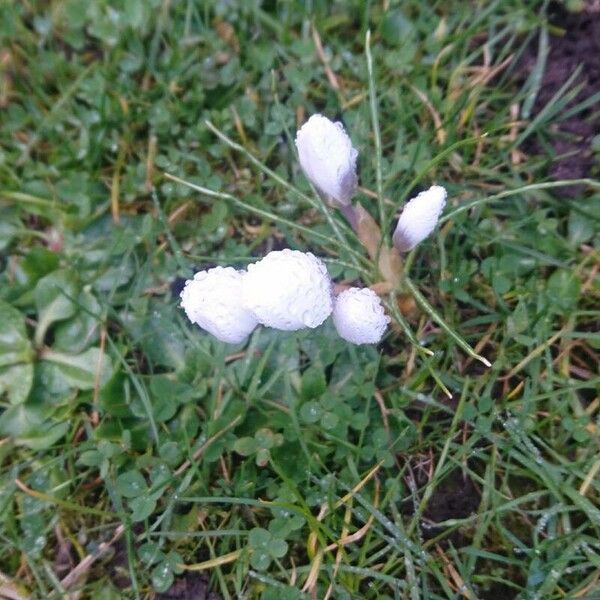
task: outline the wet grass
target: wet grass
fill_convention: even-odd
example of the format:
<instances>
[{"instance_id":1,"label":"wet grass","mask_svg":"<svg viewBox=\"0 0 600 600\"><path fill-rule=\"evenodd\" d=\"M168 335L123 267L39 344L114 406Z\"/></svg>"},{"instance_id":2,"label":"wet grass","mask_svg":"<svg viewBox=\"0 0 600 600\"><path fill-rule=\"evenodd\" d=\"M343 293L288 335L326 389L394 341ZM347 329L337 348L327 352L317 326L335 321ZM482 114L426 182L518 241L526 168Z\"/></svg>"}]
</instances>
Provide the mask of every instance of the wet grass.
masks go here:
<instances>
[{"instance_id":1,"label":"wet grass","mask_svg":"<svg viewBox=\"0 0 600 600\"><path fill-rule=\"evenodd\" d=\"M85 598L147 597L169 590L173 597L205 598L207 588L224 598L580 598L600 593L598 481L598 181L582 179L578 197L567 202L560 193L573 182L549 180L552 128L574 96L576 77L537 114L532 109L543 65L528 79L521 74L519 60L530 44L546 44L544 4L511 0L504 2L396 3L172 2L159 0L10 2L0 4L0 207L0 595L59 599L78 589ZM301 173L292 147L295 128L316 111L343 121L359 152L360 203L390 228L404 200L434 182L446 186L450 197L438 232L407 258L405 286L385 300L396 321L380 347L352 347L337 338L330 323L314 331L287 334L260 328L241 348L222 345L188 324L177 304L181 279L211 264L245 265L274 248L306 249L324 258L336 281L374 283L380 276L339 214L324 210ZM492 363L490 369L468 353L468 347ZM534 140L549 152L529 155ZM371 70L365 50L369 30Z\"/></svg>"}]
</instances>

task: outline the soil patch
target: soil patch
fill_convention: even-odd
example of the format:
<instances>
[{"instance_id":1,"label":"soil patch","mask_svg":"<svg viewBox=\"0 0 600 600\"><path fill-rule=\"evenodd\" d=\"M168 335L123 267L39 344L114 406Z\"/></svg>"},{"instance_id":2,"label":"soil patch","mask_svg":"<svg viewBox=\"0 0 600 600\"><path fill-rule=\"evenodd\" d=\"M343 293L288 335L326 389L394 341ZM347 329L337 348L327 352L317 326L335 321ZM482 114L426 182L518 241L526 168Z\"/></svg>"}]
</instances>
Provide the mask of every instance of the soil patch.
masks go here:
<instances>
[{"instance_id":1,"label":"soil patch","mask_svg":"<svg viewBox=\"0 0 600 600\"><path fill-rule=\"evenodd\" d=\"M452 473L439 484L432 494L424 514L424 521L436 523L451 519L458 519L465 518L476 512L481 500L480 492L470 478L465 476L458 470ZM470 542L458 529L449 536L454 546L458 547ZM443 528L431 526L423 531L424 537L428 539L437 536Z\"/></svg>"},{"instance_id":2,"label":"soil patch","mask_svg":"<svg viewBox=\"0 0 600 600\"><path fill-rule=\"evenodd\" d=\"M214 592L209 592L209 579L207 575L203 573L197 573L189 572L177 578L171 587L167 592L155 595L157 600L222 600L222 596Z\"/></svg>"},{"instance_id":3,"label":"soil patch","mask_svg":"<svg viewBox=\"0 0 600 600\"><path fill-rule=\"evenodd\" d=\"M562 3L552 3L549 8L549 19L554 29L560 28L562 35L551 34L549 42L550 47L540 88L533 107L533 117L540 112L578 68L582 68L573 86L582 86L578 94L566 107L566 111L600 91L600 0L589 0L580 12L568 12ZM551 142L556 158L550 165L550 177L556 180L590 177L595 163L591 147L592 139L600 130L600 114L597 104L559 122ZM522 73L526 78L533 70L538 60L537 41L527 51L523 60ZM582 188L578 185L563 189L562 193L572 197L580 194ZM532 142L527 150L535 153L545 153L539 143Z\"/></svg>"},{"instance_id":4,"label":"soil patch","mask_svg":"<svg viewBox=\"0 0 600 600\"><path fill-rule=\"evenodd\" d=\"M165 592L156 594L156 600L222 600L222 596L215 592L211 592L209 588L209 576L205 573L187 572L175 578L173 585ZM126 544L123 539L119 539L114 545L114 554L106 567L110 580L120 590L124 590L130 587L131 583L129 576Z\"/></svg>"}]
</instances>

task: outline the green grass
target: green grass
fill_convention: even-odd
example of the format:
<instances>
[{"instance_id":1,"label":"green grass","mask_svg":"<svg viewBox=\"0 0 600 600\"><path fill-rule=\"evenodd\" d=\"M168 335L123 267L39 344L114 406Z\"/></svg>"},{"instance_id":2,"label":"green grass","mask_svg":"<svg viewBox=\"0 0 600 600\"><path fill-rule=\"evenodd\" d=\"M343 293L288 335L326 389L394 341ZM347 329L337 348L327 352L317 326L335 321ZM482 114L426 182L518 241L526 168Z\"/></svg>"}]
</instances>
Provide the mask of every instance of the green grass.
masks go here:
<instances>
[{"instance_id":1,"label":"green grass","mask_svg":"<svg viewBox=\"0 0 600 600\"><path fill-rule=\"evenodd\" d=\"M79 588L85 598L149 597L199 568L209 575L211 589L226 598L528 598L551 599L595 597L600 593L598 413L598 232L600 183L587 179L573 202L560 197L566 182L549 182L545 173L552 156L527 156L529 139L547 143L573 92L572 82L539 114L529 114L540 81L539 72L525 82L515 80L518 59L529 42L545 44L543 3L508 0L500 2L207 2L155 0L22 2L6 0L0 6L0 590L33 598L61 598ZM210 264L245 265L273 248L290 247L322 255L335 279L373 284L380 277L339 213L323 209L299 169L292 138L299 123L315 111L343 121L359 152L360 202L389 229L404 200L432 181L447 186L450 198L439 231L409 256L401 299L412 293L420 302L404 319L395 308L393 329L379 347L352 347L337 338L330 323L315 331L284 333L260 328L245 347L224 346L187 323L171 284ZM467 345L494 364L488 369L464 351ZM515 103L526 113L514 129L510 109ZM369 75L365 40L369 29L373 72ZM165 172L207 191L200 192L164 176ZM89 555L98 557L88 570L77 566ZM320 36L323 58L314 50Z\"/></svg>"}]
</instances>

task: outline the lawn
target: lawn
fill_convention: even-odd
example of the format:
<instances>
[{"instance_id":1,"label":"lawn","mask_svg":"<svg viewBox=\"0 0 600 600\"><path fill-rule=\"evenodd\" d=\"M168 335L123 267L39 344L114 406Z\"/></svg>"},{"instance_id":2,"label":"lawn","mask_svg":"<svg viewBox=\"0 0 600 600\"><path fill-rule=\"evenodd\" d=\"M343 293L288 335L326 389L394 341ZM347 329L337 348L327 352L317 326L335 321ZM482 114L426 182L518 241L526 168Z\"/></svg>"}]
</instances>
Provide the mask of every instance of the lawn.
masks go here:
<instances>
[{"instance_id":1,"label":"lawn","mask_svg":"<svg viewBox=\"0 0 600 600\"><path fill-rule=\"evenodd\" d=\"M320 599L551 599L600 597L599 221L600 213L598 89L592 90L583 64L548 84L555 40L568 40L569 27L588 3L586 22L600 17L592 2L559 4L525 0L376 1L178 0L0 0L0 598ZM194 272L219 265L245 266L282 247L311 252L323 259L336 283L380 288L392 322L382 344L354 346L338 337L330 319L321 327L288 333L260 326L245 344L223 344L186 320L178 294ZM342 121L358 152L359 202L381 225L385 250L404 202L435 183L448 189L448 201L435 233L406 256L400 281L391 289L340 211L322 202L300 169L294 141L296 131L314 112ZM577 118L588 134L565 126Z\"/></svg>"}]
</instances>

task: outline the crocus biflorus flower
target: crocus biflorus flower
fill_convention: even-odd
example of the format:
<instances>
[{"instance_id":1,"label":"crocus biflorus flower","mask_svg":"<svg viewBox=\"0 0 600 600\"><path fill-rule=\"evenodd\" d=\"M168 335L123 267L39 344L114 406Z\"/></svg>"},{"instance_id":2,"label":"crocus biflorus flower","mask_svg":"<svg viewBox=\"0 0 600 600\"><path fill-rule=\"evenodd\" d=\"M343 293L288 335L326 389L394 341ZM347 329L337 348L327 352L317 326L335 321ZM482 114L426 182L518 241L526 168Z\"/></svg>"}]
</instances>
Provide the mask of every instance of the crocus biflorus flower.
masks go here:
<instances>
[{"instance_id":1,"label":"crocus biflorus flower","mask_svg":"<svg viewBox=\"0 0 600 600\"><path fill-rule=\"evenodd\" d=\"M353 287L340 293L335 300L332 317L335 327L340 337L354 344L374 344L380 341L390 321L389 317L385 315L379 296L373 291L368 288L357 288Z\"/></svg>"},{"instance_id":2,"label":"crocus biflorus flower","mask_svg":"<svg viewBox=\"0 0 600 600\"><path fill-rule=\"evenodd\" d=\"M322 324L331 313L333 301L332 283L324 263L312 254L288 249L271 252L258 262L248 266L248 271L243 280L241 301L245 308L262 324L276 329L290 331L305 328L314 328Z\"/></svg>"},{"instance_id":3,"label":"crocus biflorus flower","mask_svg":"<svg viewBox=\"0 0 600 600\"><path fill-rule=\"evenodd\" d=\"M447 192L443 187L435 185L420 193L406 204L399 218L393 237L393 242L398 251L403 252L409 251L431 234L435 227L446 202Z\"/></svg>"},{"instance_id":4,"label":"crocus biflorus flower","mask_svg":"<svg viewBox=\"0 0 600 600\"><path fill-rule=\"evenodd\" d=\"M297 147L301 166L307 177L324 197L340 207L347 207L356 191L358 181L356 171L356 164L358 153L340 122L333 122L319 114L315 114L298 130L295 142Z\"/></svg>"},{"instance_id":5,"label":"crocus biflorus flower","mask_svg":"<svg viewBox=\"0 0 600 600\"><path fill-rule=\"evenodd\" d=\"M244 341L255 328L258 323L252 314L244 308L240 301L242 288L242 280L246 273L238 271L231 267L216 267L205 271L201 271L195 274L193 279L187 281L181 295L181 305L190 320L195 323L221 341L234 344Z\"/></svg>"}]
</instances>

